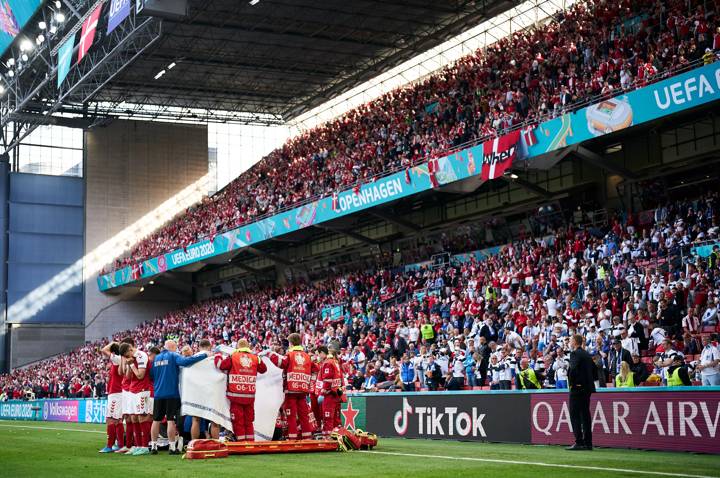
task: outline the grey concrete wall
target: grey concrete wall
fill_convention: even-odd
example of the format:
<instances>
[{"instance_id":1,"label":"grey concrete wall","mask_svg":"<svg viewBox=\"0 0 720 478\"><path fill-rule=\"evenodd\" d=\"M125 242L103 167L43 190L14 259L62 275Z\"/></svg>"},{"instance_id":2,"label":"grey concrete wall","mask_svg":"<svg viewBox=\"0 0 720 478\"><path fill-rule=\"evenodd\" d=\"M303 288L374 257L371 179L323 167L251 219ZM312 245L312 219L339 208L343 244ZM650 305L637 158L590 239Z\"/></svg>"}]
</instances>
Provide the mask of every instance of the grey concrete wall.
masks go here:
<instances>
[{"instance_id":1,"label":"grey concrete wall","mask_svg":"<svg viewBox=\"0 0 720 478\"><path fill-rule=\"evenodd\" d=\"M86 183L86 224L85 250L87 255L171 198L192 185L206 179L208 168L207 128L203 126L127 121L116 121L104 128L95 128L85 133L86 153L85 171ZM147 287L145 292L139 293L137 289L124 291L119 295L106 295L99 292L97 285L97 268L86 263L84 275L85 285L85 311L86 339L91 340L133 327L138 324L181 306L191 301L190 288L166 289ZM102 257L102 262L110 264L116 255L114 251Z\"/></svg>"},{"instance_id":2,"label":"grey concrete wall","mask_svg":"<svg viewBox=\"0 0 720 478\"><path fill-rule=\"evenodd\" d=\"M15 325L9 330L10 336L10 350L11 354L10 367L14 369L20 366L72 350L84 343L84 327L80 325L59 325Z\"/></svg>"}]
</instances>

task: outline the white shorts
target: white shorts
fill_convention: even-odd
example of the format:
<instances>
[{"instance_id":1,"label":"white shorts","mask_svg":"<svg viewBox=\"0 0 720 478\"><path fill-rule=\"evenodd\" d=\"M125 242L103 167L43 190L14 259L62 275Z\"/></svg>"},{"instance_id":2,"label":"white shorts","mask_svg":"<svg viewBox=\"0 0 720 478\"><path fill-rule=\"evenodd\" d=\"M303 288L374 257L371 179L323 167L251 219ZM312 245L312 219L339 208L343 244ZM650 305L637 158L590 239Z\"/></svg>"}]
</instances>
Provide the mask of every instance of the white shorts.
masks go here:
<instances>
[{"instance_id":1,"label":"white shorts","mask_svg":"<svg viewBox=\"0 0 720 478\"><path fill-rule=\"evenodd\" d=\"M122 414L127 415L133 414L132 405L132 396L133 394L129 391L123 390L121 394L122 398Z\"/></svg>"},{"instance_id":2,"label":"white shorts","mask_svg":"<svg viewBox=\"0 0 720 478\"><path fill-rule=\"evenodd\" d=\"M123 397L122 393L114 393L108 395L107 400L106 418L118 419L122 418L124 412L123 403Z\"/></svg>"},{"instance_id":3,"label":"white shorts","mask_svg":"<svg viewBox=\"0 0 720 478\"><path fill-rule=\"evenodd\" d=\"M150 391L143 391L136 393L131 393L131 398L132 410L131 414L137 415L152 414L153 412L153 399L150 395Z\"/></svg>"}]
</instances>

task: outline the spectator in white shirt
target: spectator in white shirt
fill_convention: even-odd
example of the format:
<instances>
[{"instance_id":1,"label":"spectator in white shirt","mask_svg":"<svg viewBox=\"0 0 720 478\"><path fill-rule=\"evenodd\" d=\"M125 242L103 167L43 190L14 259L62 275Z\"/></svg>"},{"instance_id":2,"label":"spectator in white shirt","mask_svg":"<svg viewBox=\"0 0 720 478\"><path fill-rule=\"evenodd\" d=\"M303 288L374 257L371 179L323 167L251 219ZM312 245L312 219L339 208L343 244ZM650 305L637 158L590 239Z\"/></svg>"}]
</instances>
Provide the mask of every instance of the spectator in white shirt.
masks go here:
<instances>
[{"instance_id":1,"label":"spectator in white shirt","mask_svg":"<svg viewBox=\"0 0 720 478\"><path fill-rule=\"evenodd\" d=\"M718 321L718 317L717 300L719 299L715 299L715 303L709 304L702 317L702 326L710 326L717 325Z\"/></svg>"},{"instance_id":2,"label":"spectator in white shirt","mask_svg":"<svg viewBox=\"0 0 720 478\"><path fill-rule=\"evenodd\" d=\"M504 365L501 365L496 354L490 355L490 363L488 368L488 372L491 390L497 390L501 388L500 382L504 369Z\"/></svg>"},{"instance_id":3,"label":"spectator in white shirt","mask_svg":"<svg viewBox=\"0 0 720 478\"><path fill-rule=\"evenodd\" d=\"M411 321L409 324L408 331L408 343L413 343L417 344L419 339L420 334L420 330L417 326L415 321Z\"/></svg>"},{"instance_id":4,"label":"spectator in white shirt","mask_svg":"<svg viewBox=\"0 0 720 478\"><path fill-rule=\"evenodd\" d=\"M700 362L697 366L697 370L701 372L702 382L702 386L720 386L720 347L714 344L709 336L704 336L702 341L703 345Z\"/></svg>"},{"instance_id":5,"label":"spectator in white shirt","mask_svg":"<svg viewBox=\"0 0 720 478\"><path fill-rule=\"evenodd\" d=\"M700 321L693 307L689 307L685 316L682 320L682 324L683 332L688 332L692 334L695 334L699 331Z\"/></svg>"},{"instance_id":6,"label":"spectator in white shirt","mask_svg":"<svg viewBox=\"0 0 720 478\"><path fill-rule=\"evenodd\" d=\"M630 351L632 355L639 355L638 340L629 336L627 331L623 330L621 334L621 340L622 348Z\"/></svg>"},{"instance_id":7,"label":"spectator in white shirt","mask_svg":"<svg viewBox=\"0 0 720 478\"><path fill-rule=\"evenodd\" d=\"M513 349L522 349L525 344L521 336L516 332L507 327L505 329L505 343L510 345Z\"/></svg>"},{"instance_id":8,"label":"spectator in white shirt","mask_svg":"<svg viewBox=\"0 0 720 478\"><path fill-rule=\"evenodd\" d=\"M553 369L555 372L555 387L559 389L568 389L568 381L567 383L569 364L569 357L566 356L562 347L557 349L557 356L553 364Z\"/></svg>"}]
</instances>

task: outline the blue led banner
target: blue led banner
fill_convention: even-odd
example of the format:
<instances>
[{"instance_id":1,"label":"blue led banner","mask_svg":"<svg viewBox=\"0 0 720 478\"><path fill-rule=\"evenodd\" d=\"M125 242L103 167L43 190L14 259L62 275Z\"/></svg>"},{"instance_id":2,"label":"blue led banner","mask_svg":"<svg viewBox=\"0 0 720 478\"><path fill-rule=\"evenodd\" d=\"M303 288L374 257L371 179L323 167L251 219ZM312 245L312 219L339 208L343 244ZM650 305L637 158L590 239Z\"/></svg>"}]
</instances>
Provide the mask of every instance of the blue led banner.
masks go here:
<instances>
[{"instance_id":1,"label":"blue led banner","mask_svg":"<svg viewBox=\"0 0 720 478\"><path fill-rule=\"evenodd\" d=\"M99 289L104 291L161 273L315 225L454 182L478 175L487 168L484 143L438 159L428 171L428 163L411 168L408 176L401 171L361 186L359 190L347 190L339 193L335 202L332 197L326 197L302 206L216 236L213 240L206 240L145 261L136 273L129 267L97 277ZM537 142L527 147L525 134L518 145L523 157L535 157L546 153L710 102L720 98L720 62L703 66L665 80L542 123L534 131Z\"/></svg>"}]
</instances>

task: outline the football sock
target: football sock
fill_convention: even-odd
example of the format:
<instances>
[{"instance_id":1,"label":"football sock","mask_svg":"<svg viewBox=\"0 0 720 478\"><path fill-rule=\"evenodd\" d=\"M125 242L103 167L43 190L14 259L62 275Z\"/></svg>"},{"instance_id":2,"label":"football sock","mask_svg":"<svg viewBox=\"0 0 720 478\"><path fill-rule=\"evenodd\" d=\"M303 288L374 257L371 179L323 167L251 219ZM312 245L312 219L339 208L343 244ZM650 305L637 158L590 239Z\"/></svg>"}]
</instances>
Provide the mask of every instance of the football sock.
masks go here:
<instances>
[{"instance_id":1,"label":"football sock","mask_svg":"<svg viewBox=\"0 0 720 478\"><path fill-rule=\"evenodd\" d=\"M119 448L123 448L124 446L124 432L125 434L124 428L122 422L119 422L115 425L116 429L116 437Z\"/></svg>"},{"instance_id":2,"label":"football sock","mask_svg":"<svg viewBox=\"0 0 720 478\"><path fill-rule=\"evenodd\" d=\"M111 447L115 444L116 438L116 424L112 423L108 423L106 426L107 434L107 447Z\"/></svg>"}]
</instances>

